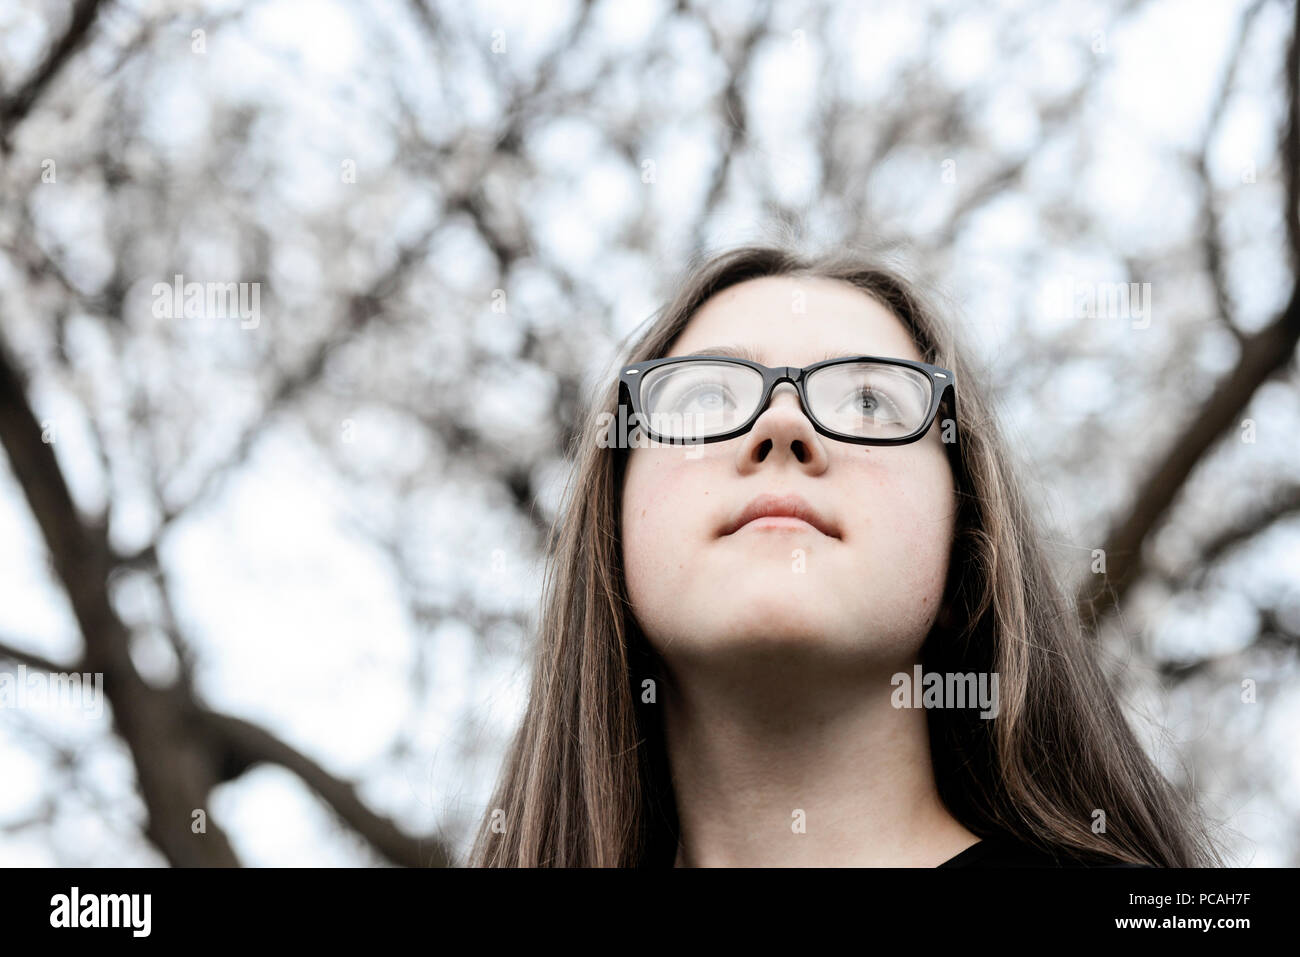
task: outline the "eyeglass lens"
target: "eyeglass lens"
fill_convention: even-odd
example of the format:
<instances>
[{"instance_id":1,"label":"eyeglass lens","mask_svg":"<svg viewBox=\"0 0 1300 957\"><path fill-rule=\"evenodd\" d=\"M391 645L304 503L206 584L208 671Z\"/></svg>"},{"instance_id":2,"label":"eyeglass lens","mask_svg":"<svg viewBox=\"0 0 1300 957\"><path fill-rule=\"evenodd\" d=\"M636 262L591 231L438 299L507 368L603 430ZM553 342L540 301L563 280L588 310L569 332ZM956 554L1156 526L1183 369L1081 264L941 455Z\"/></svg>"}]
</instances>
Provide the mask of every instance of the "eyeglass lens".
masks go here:
<instances>
[{"instance_id":1,"label":"eyeglass lens","mask_svg":"<svg viewBox=\"0 0 1300 957\"><path fill-rule=\"evenodd\" d=\"M899 438L916 432L924 422L932 397L932 381L920 370L886 363L858 362L826 366L807 376L805 387L813 417L829 430L850 436L872 438ZM738 363L691 361L660 365L643 374L641 386L642 407L653 431L669 438L698 439L734 430L752 417L763 394L763 376L756 370Z\"/></svg>"}]
</instances>

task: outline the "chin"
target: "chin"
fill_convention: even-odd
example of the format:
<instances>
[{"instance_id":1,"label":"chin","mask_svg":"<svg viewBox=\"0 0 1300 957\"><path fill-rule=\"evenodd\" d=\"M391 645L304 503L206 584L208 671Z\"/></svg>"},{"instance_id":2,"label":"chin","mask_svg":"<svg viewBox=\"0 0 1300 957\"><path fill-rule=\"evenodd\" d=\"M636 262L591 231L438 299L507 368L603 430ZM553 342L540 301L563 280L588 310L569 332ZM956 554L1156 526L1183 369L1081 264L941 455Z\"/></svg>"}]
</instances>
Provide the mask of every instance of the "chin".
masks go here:
<instances>
[{"instance_id":1,"label":"chin","mask_svg":"<svg viewBox=\"0 0 1300 957\"><path fill-rule=\"evenodd\" d=\"M791 596L771 593L747 602L742 591L709 613L717 640L725 642L753 642L757 644L795 642L805 645L811 642L827 643L837 641L837 636L845 633L844 623L836 619L824 601L791 600Z\"/></svg>"}]
</instances>

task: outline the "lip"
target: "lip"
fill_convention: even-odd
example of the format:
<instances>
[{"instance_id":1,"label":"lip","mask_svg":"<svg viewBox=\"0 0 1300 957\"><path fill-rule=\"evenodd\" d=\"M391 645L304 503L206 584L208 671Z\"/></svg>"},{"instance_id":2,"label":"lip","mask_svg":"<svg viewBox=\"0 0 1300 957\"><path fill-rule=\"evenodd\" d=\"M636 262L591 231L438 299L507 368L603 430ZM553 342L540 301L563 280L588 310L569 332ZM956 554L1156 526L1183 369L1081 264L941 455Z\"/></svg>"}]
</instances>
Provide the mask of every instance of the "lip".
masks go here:
<instances>
[{"instance_id":1,"label":"lip","mask_svg":"<svg viewBox=\"0 0 1300 957\"><path fill-rule=\"evenodd\" d=\"M724 536L732 534L755 520L773 517L782 517L799 520L828 537L840 539L839 529L801 497L794 494L777 495L763 494L755 498L726 524L719 535ZM765 522L763 527L778 528L797 528L802 527L792 522Z\"/></svg>"}]
</instances>

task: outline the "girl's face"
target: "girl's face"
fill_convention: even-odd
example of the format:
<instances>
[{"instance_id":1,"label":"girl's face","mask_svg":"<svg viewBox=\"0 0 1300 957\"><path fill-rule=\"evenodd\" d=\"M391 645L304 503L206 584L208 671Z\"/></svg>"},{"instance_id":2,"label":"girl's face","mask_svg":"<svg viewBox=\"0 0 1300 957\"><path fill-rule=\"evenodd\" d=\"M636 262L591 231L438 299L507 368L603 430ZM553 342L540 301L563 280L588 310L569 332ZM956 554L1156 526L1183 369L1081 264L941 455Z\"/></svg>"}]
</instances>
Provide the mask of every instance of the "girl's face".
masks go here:
<instances>
[{"instance_id":1,"label":"girl's face","mask_svg":"<svg viewBox=\"0 0 1300 957\"><path fill-rule=\"evenodd\" d=\"M723 663L751 653L784 661L895 669L913 661L939 610L952 542L957 496L937 421L918 442L899 446L864 446L835 440L815 432L791 383L780 383L749 433L725 441L684 447L654 444L630 450L622 496L622 541L629 594L638 623L656 651L670 664ZM768 366L805 366L829 357L861 354L922 360L909 334L892 312L849 283L818 278L764 277L729 287L705 302L665 355L683 355L720 347L747 347ZM752 524L724 533L756 495L797 495L830 524L833 535L790 521Z\"/></svg>"}]
</instances>

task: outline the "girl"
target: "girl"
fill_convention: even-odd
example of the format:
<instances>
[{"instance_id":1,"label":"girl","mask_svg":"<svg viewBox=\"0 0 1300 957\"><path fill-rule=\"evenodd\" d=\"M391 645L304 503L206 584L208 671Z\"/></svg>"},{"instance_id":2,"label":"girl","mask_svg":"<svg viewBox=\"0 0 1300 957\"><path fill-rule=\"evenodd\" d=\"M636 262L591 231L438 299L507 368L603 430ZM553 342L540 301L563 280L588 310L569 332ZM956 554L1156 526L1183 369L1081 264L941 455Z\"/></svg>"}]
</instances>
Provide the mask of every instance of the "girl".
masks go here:
<instances>
[{"instance_id":1,"label":"girl","mask_svg":"<svg viewBox=\"0 0 1300 957\"><path fill-rule=\"evenodd\" d=\"M581 432L571 481L551 538L530 700L469 858L474 866L959 866L975 864L1096 864L1189 866L1221 862L1191 803L1164 779L1137 742L1097 664L1072 603L1054 577L981 388L934 307L899 271L854 250L807 258L780 244L743 246L695 264L588 414L601 424ZM621 410L636 432L608 428Z\"/></svg>"}]
</instances>

